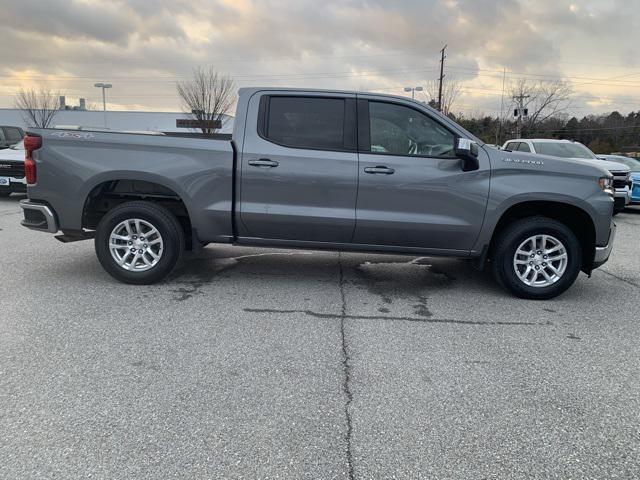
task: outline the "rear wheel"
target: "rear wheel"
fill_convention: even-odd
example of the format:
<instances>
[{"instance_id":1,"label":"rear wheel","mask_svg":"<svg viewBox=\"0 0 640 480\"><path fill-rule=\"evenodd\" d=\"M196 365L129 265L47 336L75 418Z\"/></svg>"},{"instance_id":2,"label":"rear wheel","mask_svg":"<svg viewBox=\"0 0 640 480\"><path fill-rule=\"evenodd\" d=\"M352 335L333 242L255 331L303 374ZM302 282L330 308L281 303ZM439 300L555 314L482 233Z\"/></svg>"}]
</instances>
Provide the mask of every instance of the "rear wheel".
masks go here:
<instances>
[{"instance_id":1,"label":"rear wheel","mask_svg":"<svg viewBox=\"0 0 640 480\"><path fill-rule=\"evenodd\" d=\"M582 254L580 243L574 233L565 225L555 220L544 217L530 217L515 222L504 229L496 242L492 259L493 272L498 282L505 288L518 297L532 299L549 299L561 294L573 284L580 271Z\"/></svg>"},{"instance_id":2,"label":"rear wheel","mask_svg":"<svg viewBox=\"0 0 640 480\"><path fill-rule=\"evenodd\" d=\"M0 190L0 198L6 198L10 196L12 192L10 191L8 191Z\"/></svg>"},{"instance_id":3,"label":"rear wheel","mask_svg":"<svg viewBox=\"0 0 640 480\"><path fill-rule=\"evenodd\" d=\"M103 268L116 279L125 283L136 284L151 284L162 280L171 272L180 259L184 249L184 235L181 225L173 214L165 208L149 202L135 201L121 204L110 211L103 217L97 228L95 240L96 253Z\"/></svg>"}]
</instances>

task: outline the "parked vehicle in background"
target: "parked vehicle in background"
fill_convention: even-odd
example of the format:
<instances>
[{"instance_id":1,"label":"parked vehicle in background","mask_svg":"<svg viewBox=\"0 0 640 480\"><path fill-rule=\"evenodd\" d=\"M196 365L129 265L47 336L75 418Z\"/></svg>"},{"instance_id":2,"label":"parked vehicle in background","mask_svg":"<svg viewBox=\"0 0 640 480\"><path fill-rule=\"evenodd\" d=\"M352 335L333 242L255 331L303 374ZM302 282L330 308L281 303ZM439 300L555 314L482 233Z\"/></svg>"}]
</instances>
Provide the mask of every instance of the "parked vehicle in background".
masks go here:
<instances>
[{"instance_id":1,"label":"parked vehicle in background","mask_svg":"<svg viewBox=\"0 0 640 480\"><path fill-rule=\"evenodd\" d=\"M8 148L16 144L21 141L24 136L24 132L21 127L9 126L0 126L0 149Z\"/></svg>"},{"instance_id":2,"label":"parked vehicle in background","mask_svg":"<svg viewBox=\"0 0 640 480\"><path fill-rule=\"evenodd\" d=\"M569 140L551 139L516 139L507 141L503 146L504 150L546 155L562 158L582 161L585 162L595 163L606 168L614 176L615 199L614 214L624 210L625 206L631 202L631 193L630 170L626 165L614 162L608 162L601 160L589 149L583 144Z\"/></svg>"},{"instance_id":3,"label":"parked vehicle in background","mask_svg":"<svg viewBox=\"0 0 640 480\"><path fill-rule=\"evenodd\" d=\"M630 168L631 172L630 178L631 182L631 204L640 204L640 160L636 158L633 158L620 155L598 155L602 160L619 163L626 165Z\"/></svg>"},{"instance_id":4,"label":"parked vehicle in background","mask_svg":"<svg viewBox=\"0 0 640 480\"><path fill-rule=\"evenodd\" d=\"M18 192L26 193L26 185L24 164L25 156L24 143L21 139L16 145L6 149L0 150L0 197L8 197L11 193Z\"/></svg>"},{"instance_id":5,"label":"parked vehicle in background","mask_svg":"<svg viewBox=\"0 0 640 480\"><path fill-rule=\"evenodd\" d=\"M446 116L425 105L404 97L337 91L256 88L239 90L233 135L223 139L41 129L29 131L25 140L29 200L22 201L25 227L54 234L61 230L60 241L67 242L95 237L96 255L107 272L122 282L145 285L162 280L173 270L185 249L195 250L211 242L262 246L381 252L473 258L481 269L488 261L498 282L515 295L535 299L553 298L571 286L581 270L588 274L608 260L617 228L612 220L613 200L612 176L601 165L546 157L531 162L531 156L491 149Z\"/></svg>"}]
</instances>

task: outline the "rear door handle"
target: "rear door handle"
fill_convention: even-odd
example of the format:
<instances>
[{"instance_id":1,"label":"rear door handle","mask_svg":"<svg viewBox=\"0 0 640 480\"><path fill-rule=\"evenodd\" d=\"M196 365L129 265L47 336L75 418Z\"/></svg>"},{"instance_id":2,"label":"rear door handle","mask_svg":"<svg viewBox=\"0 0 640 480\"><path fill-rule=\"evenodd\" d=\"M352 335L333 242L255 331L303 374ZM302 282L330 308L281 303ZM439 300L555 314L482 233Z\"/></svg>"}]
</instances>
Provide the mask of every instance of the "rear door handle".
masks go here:
<instances>
[{"instance_id":1,"label":"rear door handle","mask_svg":"<svg viewBox=\"0 0 640 480\"><path fill-rule=\"evenodd\" d=\"M388 175L394 174L395 170L386 166L378 166L374 167L368 167L364 169L365 173L373 174L377 174Z\"/></svg>"},{"instance_id":2,"label":"rear door handle","mask_svg":"<svg viewBox=\"0 0 640 480\"><path fill-rule=\"evenodd\" d=\"M264 158L260 159L252 160L247 161L249 165L259 167L269 167L271 168L276 167L280 164L276 161Z\"/></svg>"}]
</instances>

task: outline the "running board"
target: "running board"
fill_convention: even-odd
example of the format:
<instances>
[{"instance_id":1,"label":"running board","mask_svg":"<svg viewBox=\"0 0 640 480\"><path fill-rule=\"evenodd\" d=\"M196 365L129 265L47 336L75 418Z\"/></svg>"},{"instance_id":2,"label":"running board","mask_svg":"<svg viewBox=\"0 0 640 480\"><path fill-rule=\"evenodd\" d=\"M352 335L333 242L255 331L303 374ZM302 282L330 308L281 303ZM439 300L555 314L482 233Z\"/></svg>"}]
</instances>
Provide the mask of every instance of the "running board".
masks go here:
<instances>
[{"instance_id":1,"label":"running board","mask_svg":"<svg viewBox=\"0 0 640 480\"><path fill-rule=\"evenodd\" d=\"M63 243L69 243L74 242L91 239L95 237L95 231L91 231L87 232L75 232L72 234L64 234L55 236L54 238Z\"/></svg>"}]
</instances>

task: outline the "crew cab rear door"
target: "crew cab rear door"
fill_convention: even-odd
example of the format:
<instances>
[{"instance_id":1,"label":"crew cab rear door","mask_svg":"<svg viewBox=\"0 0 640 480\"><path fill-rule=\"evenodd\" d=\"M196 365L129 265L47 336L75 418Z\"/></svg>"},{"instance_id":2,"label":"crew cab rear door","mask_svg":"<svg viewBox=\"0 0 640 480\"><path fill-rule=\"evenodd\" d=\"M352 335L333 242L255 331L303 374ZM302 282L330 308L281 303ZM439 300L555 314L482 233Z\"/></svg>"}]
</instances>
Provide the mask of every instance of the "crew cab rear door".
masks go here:
<instances>
[{"instance_id":1,"label":"crew cab rear door","mask_svg":"<svg viewBox=\"0 0 640 480\"><path fill-rule=\"evenodd\" d=\"M457 134L414 102L363 96L358 95L359 149L359 182L354 243L451 251L470 251L481 229L489 193L490 167L487 153L480 147L479 170L462 171L462 160L456 157L454 150Z\"/></svg>"},{"instance_id":2,"label":"crew cab rear door","mask_svg":"<svg viewBox=\"0 0 640 480\"><path fill-rule=\"evenodd\" d=\"M350 241L354 230L358 172L357 137L355 95L337 95L321 93L299 93L269 91L255 93L249 101L241 161L241 177L239 199L240 221L237 226L240 239L277 239L291 241L335 242L345 243Z\"/></svg>"}]
</instances>

